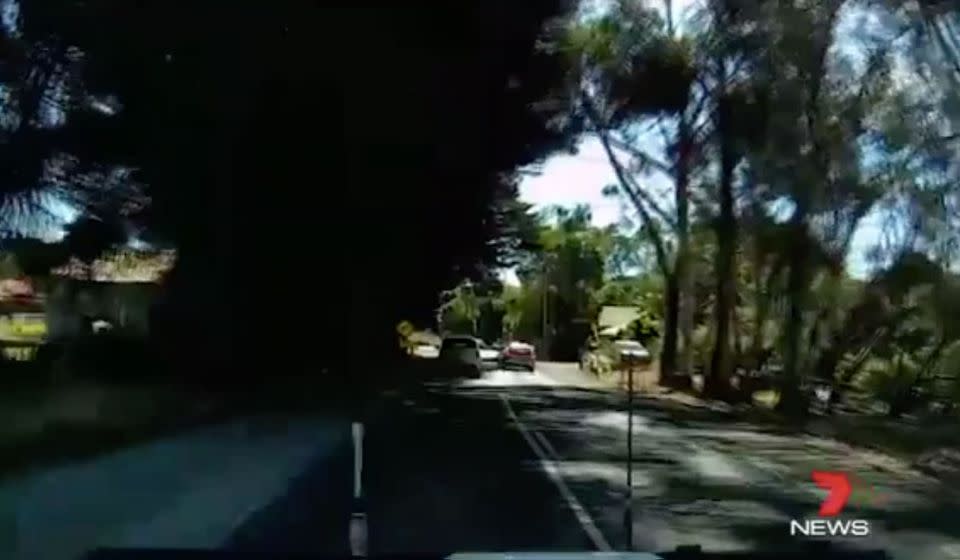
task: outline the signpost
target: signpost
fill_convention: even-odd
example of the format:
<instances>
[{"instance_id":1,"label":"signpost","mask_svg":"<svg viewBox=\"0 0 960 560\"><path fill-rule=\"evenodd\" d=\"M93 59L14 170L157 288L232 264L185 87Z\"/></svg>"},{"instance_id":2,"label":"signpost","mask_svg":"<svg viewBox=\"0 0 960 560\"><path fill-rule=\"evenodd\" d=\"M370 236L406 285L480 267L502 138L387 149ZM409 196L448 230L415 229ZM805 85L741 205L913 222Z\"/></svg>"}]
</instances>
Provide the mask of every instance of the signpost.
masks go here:
<instances>
[{"instance_id":1,"label":"signpost","mask_svg":"<svg viewBox=\"0 0 960 560\"><path fill-rule=\"evenodd\" d=\"M628 386L627 395L627 418L628 422L627 431L627 450L626 467L627 471L626 480L627 487L626 496L625 524L626 538L626 551L633 551L633 478L632 474L633 452L633 438L634 364L633 356L627 355L625 361L628 368L627 375L627 382Z\"/></svg>"}]
</instances>

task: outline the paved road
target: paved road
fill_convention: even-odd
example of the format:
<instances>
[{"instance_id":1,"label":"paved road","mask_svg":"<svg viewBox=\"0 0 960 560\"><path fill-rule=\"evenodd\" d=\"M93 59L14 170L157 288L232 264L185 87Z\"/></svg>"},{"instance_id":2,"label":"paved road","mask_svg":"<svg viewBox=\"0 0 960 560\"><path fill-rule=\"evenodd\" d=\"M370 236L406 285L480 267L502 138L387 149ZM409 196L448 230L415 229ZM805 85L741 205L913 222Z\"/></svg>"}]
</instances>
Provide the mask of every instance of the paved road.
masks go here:
<instances>
[{"instance_id":1,"label":"paved road","mask_svg":"<svg viewBox=\"0 0 960 560\"><path fill-rule=\"evenodd\" d=\"M364 485L369 528L366 545L371 553L414 553L462 550L618 550L626 545L626 419L623 396L609 391L572 364L543 364L536 373L495 371L478 380L422 387L384 396L366 426ZM824 494L810 481L810 470L841 470L851 473L870 490L857 489L849 515L870 519L875 533L868 539L842 541L839 546L854 549L884 548L899 558L960 558L960 526L954 525L960 506L945 487L889 457L849 447L831 440L771 432L734 422L711 411L640 398L634 423L633 522L630 529L636 549L665 550L696 543L709 550L766 550L795 548L801 544L787 533L790 518L813 517ZM284 548L282 526L262 531L264 546ZM291 548L321 546L309 538L292 541ZM344 529L332 551L350 548Z\"/></svg>"},{"instance_id":2,"label":"paved road","mask_svg":"<svg viewBox=\"0 0 960 560\"><path fill-rule=\"evenodd\" d=\"M0 557L66 559L85 545L194 546L343 555L359 544L374 554L494 550L609 550L625 546L626 419L622 395L608 391L571 364L542 364L536 373L493 371L478 380L427 384L384 393L371 406L364 423L362 501L353 500L355 461L350 422L329 419L252 421L224 426L0 486L0 505L16 503L20 545L14 554ZM854 494L853 514L871 519L876 535L849 547L884 547L904 558L960 558L959 504L947 489L892 459L822 439L767 432L720 417L717 413L641 398L635 420L634 521L630 529L638 549L665 550L681 544L700 544L709 549L765 549L799 544L788 535L788 518L814 515L822 494L808 481L811 468L845 470L863 479L874 492ZM367 534L351 533L351 512L365 511Z\"/></svg>"},{"instance_id":3,"label":"paved road","mask_svg":"<svg viewBox=\"0 0 960 560\"><path fill-rule=\"evenodd\" d=\"M74 560L95 546L165 546L205 548L220 546L251 513L282 495L301 472L325 472L349 434L348 423L329 419L294 419L263 417L214 426L67 466L59 466L0 483L0 558L7 560Z\"/></svg>"},{"instance_id":4,"label":"paved road","mask_svg":"<svg viewBox=\"0 0 960 560\"><path fill-rule=\"evenodd\" d=\"M960 502L953 491L888 456L848 446L832 440L763 430L751 425L730 421L714 412L640 398L634 420L633 506L635 514L632 529L635 546L642 550L667 550L684 544L698 544L709 550L763 550L796 548L798 540L788 534L789 520L814 517L824 494L810 481L811 470L837 470L852 474L859 482L845 516L871 520L873 534L867 539L839 541L839 545L854 549L884 549L897 558L960 558L960 527L953 523L960 513ZM619 498L627 491L625 458L627 418L620 399L564 387L540 391L511 392L506 397L527 431L536 433L560 474L614 548L624 545L623 502Z\"/></svg>"}]
</instances>

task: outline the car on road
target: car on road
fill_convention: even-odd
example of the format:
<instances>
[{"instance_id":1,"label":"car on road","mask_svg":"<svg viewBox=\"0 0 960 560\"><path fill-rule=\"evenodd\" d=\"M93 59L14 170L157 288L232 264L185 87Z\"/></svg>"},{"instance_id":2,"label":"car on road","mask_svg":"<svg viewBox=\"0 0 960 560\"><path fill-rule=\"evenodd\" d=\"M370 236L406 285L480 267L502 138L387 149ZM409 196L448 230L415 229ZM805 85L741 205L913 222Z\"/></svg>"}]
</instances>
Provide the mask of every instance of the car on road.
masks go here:
<instances>
[{"instance_id":1,"label":"car on road","mask_svg":"<svg viewBox=\"0 0 960 560\"><path fill-rule=\"evenodd\" d=\"M454 374L477 378L482 375L483 365L480 349L481 341L471 336L448 336L443 339L438 358Z\"/></svg>"},{"instance_id":2,"label":"car on road","mask_svg":"<svg viewBox=\"0 0 960 560\"><path fill-rule=\"evenodd\" d=\"M501 350L480 340L478 341L481 364L484 369L490 370L495 369L499 366Z\"/></svg>"},{"instance_id":3,"label":"car on road","mask_svg":"<svg viewBox=\"0 0 960 560\"><path fill-rule=\"evenodd\" d=\"M534 346L529 344L517 341L513 341L506 345L500 354L500 363L502 368L519 367L532 372L535 370L536 360L536 354Z\"/></svg>"}]
</instances>

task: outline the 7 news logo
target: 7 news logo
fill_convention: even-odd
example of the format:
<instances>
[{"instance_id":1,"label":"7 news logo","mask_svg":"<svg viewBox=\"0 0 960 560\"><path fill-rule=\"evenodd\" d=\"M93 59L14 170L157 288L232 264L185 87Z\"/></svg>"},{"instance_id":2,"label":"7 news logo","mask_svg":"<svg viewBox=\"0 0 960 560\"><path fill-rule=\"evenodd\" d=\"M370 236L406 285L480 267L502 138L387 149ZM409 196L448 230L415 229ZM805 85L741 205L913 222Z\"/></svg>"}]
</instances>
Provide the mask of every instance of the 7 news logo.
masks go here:
<instances>
[{"instance_id":1,"label":"7 news logo","mask_svg":"<svg viewBox=\"0 0 960 560\"><path fill-rule=\"evenodd\" d=\"M790 534L794 536L801 535L811 537L865 537L869 535L871 530L869 521L862 519L837 519L847 505L853 490L853 485L847 474L839 472L813 471L812 476L814 482L818 487L828 490L828 494L819 508L819 518L814 519L790 520Z\"/></svg>"}]
</instances>

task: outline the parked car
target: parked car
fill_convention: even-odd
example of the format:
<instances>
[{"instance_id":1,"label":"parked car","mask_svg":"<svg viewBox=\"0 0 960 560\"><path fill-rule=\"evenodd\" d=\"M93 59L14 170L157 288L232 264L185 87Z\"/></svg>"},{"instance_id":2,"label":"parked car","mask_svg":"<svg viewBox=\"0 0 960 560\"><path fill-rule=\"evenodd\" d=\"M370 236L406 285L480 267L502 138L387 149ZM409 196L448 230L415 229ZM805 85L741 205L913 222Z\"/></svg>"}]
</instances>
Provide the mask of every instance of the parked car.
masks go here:
<instances>
[{"instance_id":1,"label":"parked car","mask_svg":"<svg viewBox=\"0 0 960 560\"><path fill-rule=\"evenodd\" d=\"M439 349L437 347L430 344L419 344L414 347L412 352L414 356L421 358L438 358Z\"/></svg>"},{"instance_id":2,"label":"parked car","mask_svg":"<svg viewBox=\"0 0 960 560\"><path fill-rule=\"evenodd\" d=\"M601 342L591 341L580 351L579 366L582 371L588 371L596 374L602 371L623 370L629 365L640 366L648 365L652 360L652 354L640 342L633 340L618 340L610 342Z\"/></svg>"},{"instance_id":3,"label":"parked car","mask_svg":"<svg viewBox=\"0 0 960 560\"><path fill-rule=\"evenodd\" d=\"M531 372L535 370L536 360L536 354L534 346L518 341L514 341L506 345L500 355L500 363L502 368L517 367L525 369Z\"/></svg>"},{"instance_id":4,"label":"parked car","mask_svg":"<svg viewBox=\"0 0 960 560\"><path fill-rule=\"evenodd\" d=\"M645 365L650 363L651 359L651 354L640 342L633 340L618 340L613 343L616 354L616 363L621 367L632 364L635 365Z\"/></svg>"},{"instance_id":5,"label":"parked car","mask_svg":"<svg viewBox=\"0 0 960 560\"><path fill-rule=\"evenodd\" d=\"M501 351L491 346L480 340L478 344L482 367L488 370L497 368L499 364L500 360Z\"/></svg>"},{"instance_id":6,"label":"parked car","mask_svg":"<svg viewBox=\"0 0 960 560\"><path fill-rule=\"evenodd\" d=\"M438 359L456 375L463 375L476 378L482 376L482 360L480 350L480 341L470 336L451 336L443 338Z\"/></svg>"}]
</instances>

